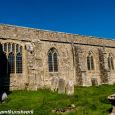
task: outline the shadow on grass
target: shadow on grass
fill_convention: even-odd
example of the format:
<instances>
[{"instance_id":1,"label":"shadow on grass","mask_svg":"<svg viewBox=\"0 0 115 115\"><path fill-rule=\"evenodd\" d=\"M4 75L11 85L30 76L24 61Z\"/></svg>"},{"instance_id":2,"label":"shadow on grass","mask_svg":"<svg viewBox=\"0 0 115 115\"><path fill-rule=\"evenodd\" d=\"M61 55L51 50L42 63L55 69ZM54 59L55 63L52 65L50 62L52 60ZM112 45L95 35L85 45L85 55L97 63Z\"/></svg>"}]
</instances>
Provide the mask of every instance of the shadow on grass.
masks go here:
<instances>
[{"instance_id":1,"label":"shadow on grass","mask_svg":"<svg viewBox=\"0 0 115 115\"><path fill-rule=\"evenodd\" d=\"M7 95L11 94L13 92L10 91L6 91Z\"/></svg>"},{"instance_id":2,"label":"shadow on grass","mask_svg":"<svg viewBox=\"0 0 115 115\"><path fill-rule=\"evenodd\" d=\"M108 97L100 97L99 101L100 99L100 102L107 104L112 104L112 102L111 101L106 98ZM105 111L102 112L104 113L111 113L112 111L112 106L111 108Z\"/></svg>"},{"instance_id":3,"label":"shadow on grass","mask_svg":"<svg viewBox=\"0 0 115 115\"><path fill-rule=\"evenodd\" d=\"M112 108L111 108L106 111L109 113L113 112L112 111Z\"/></svg>"},{"instance_id":4,"label":"shadow on grass","mask_svg":"<svg viewBox=\"0 0 115 115\"><path fill-rule=\"evenodd\" d=\"M100 97L99 101L100 99L100 102L107 104L111 104L111 101L106 98L108 97Z\"/></svg>"}]
</instances>

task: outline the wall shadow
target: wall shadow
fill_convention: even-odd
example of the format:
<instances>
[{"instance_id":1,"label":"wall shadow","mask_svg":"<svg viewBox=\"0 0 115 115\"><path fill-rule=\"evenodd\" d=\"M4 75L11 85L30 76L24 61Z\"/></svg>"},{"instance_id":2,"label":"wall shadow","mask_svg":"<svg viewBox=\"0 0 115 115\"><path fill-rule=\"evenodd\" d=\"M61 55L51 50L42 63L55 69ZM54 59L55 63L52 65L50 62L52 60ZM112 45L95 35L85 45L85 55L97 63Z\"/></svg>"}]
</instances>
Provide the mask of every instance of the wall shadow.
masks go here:
<instances>
[{"instance_id":1,"label":"wall shadow","mask_svg":"<svg viewBox=\"0 0 115 115\"><path fill-rule=\"evenodd\" d=\"M9 71L8 68L8 60L5 53L4 54L2 46L0 43L0 93L7 92L9 92L10 80L10 73L7 71Z\"/></svg>"}]
</instances>

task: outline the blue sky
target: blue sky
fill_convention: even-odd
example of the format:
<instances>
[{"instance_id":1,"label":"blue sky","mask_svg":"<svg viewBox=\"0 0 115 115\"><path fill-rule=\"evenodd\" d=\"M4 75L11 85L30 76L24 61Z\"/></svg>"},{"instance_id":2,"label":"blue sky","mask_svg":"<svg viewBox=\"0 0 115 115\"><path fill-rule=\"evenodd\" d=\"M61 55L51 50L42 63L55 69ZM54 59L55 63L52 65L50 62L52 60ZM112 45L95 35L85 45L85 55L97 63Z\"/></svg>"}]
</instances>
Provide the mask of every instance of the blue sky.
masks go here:
<instances>
[{"instance_id":1,"label":"blue sky","mask_svg":"<svg viewBox=\"0 0 115 115\"><path fill-rule=\"evenodd\" d=\"M115 0L1 0L0 3L0 23L14 25L28 27L55 31L71 33L83 35L94 36L99 37L110 38L115 39Z\"/></svg>"}]
</instances>

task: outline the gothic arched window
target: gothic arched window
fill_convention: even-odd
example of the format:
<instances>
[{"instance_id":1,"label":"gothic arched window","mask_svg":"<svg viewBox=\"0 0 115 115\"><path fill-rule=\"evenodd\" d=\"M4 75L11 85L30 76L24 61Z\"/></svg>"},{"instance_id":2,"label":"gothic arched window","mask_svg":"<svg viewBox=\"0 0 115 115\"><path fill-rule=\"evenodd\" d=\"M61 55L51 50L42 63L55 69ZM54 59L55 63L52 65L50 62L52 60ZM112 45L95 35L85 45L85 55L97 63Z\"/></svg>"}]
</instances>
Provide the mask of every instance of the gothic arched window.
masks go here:
<instances>
[{"instance_id":1,"label":"gothic arched window","mask_svg":"<svg viewBox=\"0 0 115 115\"><path fill-rule=\"evenodd\" d=\"M4 51L7 52L7 44L5 42L4 47Z\"/></svg>"},{"instance_id":2,"label":"gothic arched window","mask_svg":"<svg viewBox=\"0 0 115 115\"><path fill-rule=\"evenodd\" d=\"M114 70L113 57L114 56L110 53L109 52L108 61L108 67L110 70Z\"/></svg>"},{"instance_id":3,"label":"gothic arched window","mask_svg":"<svg viewBox=\"0 0 115 115\"><path fill-rule=\"evenodd\" d=\"M11 53L8 55L8 59L9 71L11 73L15 73L15 57L13 53Z\"/></svg>"},{"instance_id":4,"label":"gothic arched window","mask_svg":"<svg viewBox=\"0 0 115 115\"><path fill-rule=\"evenodd\" d=\"M90 70L94 70L94 60L92 52L89 52L87 56L87 69Z\"/></svg>"},{"instance_id":5,"label":"gothic arched window","mask_svg":"<svg viewBox=\"0 0 115 115\"><path fill-rule=\"evenodd\" d=\"M15 52L15 44L13 42L12 47L12 52Z\"/></svg>"},{"instance_id":6,"label":"gothic arched window","mask_svg":"<svg viewBox=\"0 0 115 115\"><path fill-rule=\"evenodd\" d=\"M57 50L55 48L51 48L49 51L48 56L49 70L49 72L58 72L58 68L57 55Z\"/></svg>"},{"instance_id":7,"label":"gothic arched window","mask_svg":"<svg viewBox=\"0 0 115 115\"><path fill-rule=\"evenodd\" d=\"M4 51L3 50L1 43L0 46L0 53Z\"/></svg>"},{"instance_id":8,"label":"gothic arched window","mask_svg":"<svg viewBox=\"0 0 115 115\"><path fill-rule=\"evenodd\" d=\"M8 73L22 73L23 72L22 69L22 46L19 45L14 43L4 43L3 46L3 53L4 51L7 56L8 64L7 65L7 69Z\"/></svg>"},{"instance_id":9,"label":"gothic arched window","mask_svg":"<svg viewBox=\"0 0 115 115\"><path fill-rule=\"evenodd\" d=\"M11 44L9 42L8 47L8 52L12 51L11 50Z\"/></svg>"},{"instance_id":10,"label":"gothic arched window","mask_svg":"<svg viewBox=\"0 0 115 115\"><path fill-rule=\"evenodd\" d=\"M16 46L16 54L18 51L18 43Z\"/></svg>"},{"instance_id":11,"label":"gothic arched window","mask_svg":"<svg viewBox=\"0 0 115 115\"><path fill-rule=\"evenodd\" d=\"M22 46L20 46L20 51L22 54Z\"/></svg>"},{"instance_id":12,"label":"gothic arched window","mask_svg":"<svg viewBox=\"0 0 115 115\"><path fill-rule=\"evenodd\" d=\"M18 53L16 57L16 73L22 73L22 55Z\"/></svg>"}]
</instances>

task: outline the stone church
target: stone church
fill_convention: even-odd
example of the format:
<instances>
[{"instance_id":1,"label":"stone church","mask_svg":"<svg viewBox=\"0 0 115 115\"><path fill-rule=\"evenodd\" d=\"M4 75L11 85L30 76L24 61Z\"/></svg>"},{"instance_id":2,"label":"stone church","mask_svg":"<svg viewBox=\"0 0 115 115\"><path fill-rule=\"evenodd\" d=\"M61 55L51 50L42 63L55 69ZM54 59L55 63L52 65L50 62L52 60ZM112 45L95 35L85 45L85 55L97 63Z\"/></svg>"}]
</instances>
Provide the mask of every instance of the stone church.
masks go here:
<instances>
[{"instance_id":1,"label":"stone church","mask_svg":"<svg viewBox=\"0 0 115 115\"><path fill-rule=\"evenodd\" d=\"M57 77L66 81L64 82L73 81L76 86L92 86L95 79L99 85L107 84L111 84L115 83L115 40L111 39L101 38L96 37L79 35L75 34L57 32L30 28L15 26L10 25L0 24L0 87L6 87L12 90L26 89L31 90L36 90L40 88L50 87L52 78Z\"/></svg>"}]
</instances>

